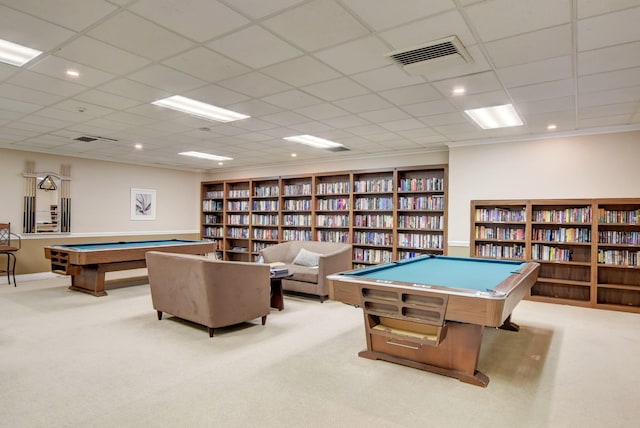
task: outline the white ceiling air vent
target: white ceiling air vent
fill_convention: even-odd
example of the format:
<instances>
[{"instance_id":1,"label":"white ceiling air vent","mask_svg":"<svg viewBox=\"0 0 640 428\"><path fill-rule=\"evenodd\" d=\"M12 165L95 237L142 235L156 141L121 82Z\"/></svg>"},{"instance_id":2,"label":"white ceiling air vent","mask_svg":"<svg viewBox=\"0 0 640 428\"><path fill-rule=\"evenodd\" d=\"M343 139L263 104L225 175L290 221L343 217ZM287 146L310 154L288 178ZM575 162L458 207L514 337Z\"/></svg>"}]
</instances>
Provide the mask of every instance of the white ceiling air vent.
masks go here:
<instances>
[{"instance_id":1,"label":"white ceiling air vent","mask_svg":"<svg viewBox=\"0 0 640 428\"><path fill-rule=\"evenodd\" d=\"M458 36L451 36L446 38L433 41L422 45L387 53L385 56L399 65L408 73L412 75L424 75L447 68L458 66L473 62L473 59L457 37Z\"/></svg>"},{"instance_id":2,"label":"white ceiling air vent","mask_svg":"<svg viewBox=\"0 0 640 428\"><path fill-rule=\"evenodd\" d=\"M73 139L75 140L85 142L91 142L99 140L115 142L118 142L119 140L111 138L99 136L89 135L84 135Z\"/></svg>"}]
</instances>

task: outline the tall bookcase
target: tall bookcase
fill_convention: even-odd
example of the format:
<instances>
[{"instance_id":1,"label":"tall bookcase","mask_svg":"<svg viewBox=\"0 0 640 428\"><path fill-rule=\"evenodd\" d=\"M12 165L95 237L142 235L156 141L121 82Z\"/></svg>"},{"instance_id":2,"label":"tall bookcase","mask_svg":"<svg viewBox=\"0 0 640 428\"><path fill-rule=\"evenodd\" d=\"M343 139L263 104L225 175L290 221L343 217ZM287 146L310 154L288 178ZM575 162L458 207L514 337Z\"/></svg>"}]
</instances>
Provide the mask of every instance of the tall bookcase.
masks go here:
<instances>
[{"instance_id":1,"label":"tall bookcase","mask_svg":"<svg viewBox=\"0 0 640 428\"><path fill-rule=\"evenodd\" d=\"M266 246L290 240L312 240L351 243L353 247L353 265L357 267L413 257L422 254L447 254L446 225L447 169L445 165L382 170L348 171L281 177L264 177L239 180L206 181L201 183L202 205L201 238L215 240L219 257L226 260L255 261L260 250Z\"/></svg>"},{"instance_id":2,"label":"tall bookcase","mask_svg":"<svg viewBox=\"0 0 640 428\"><path fill-rule=\"evenodd\" d=\"M640 313L640 267L638 259L640 255L640 199L623 199L496 200L471 202L471 256L537 261L541 266L538 280L531 290L529 299L540 301Z\"/></svg>"}]
</instances>

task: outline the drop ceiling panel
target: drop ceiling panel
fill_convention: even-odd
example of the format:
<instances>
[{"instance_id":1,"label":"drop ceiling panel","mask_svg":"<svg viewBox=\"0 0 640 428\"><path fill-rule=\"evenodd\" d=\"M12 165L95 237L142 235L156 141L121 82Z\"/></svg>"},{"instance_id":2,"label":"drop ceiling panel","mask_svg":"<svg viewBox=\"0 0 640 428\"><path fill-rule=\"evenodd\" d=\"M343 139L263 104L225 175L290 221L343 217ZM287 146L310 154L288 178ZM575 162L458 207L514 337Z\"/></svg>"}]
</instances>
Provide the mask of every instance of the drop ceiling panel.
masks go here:
<instances>
[{"instance_id":1,"label":"drop ceiling panel","mask_svg":"<svg viewBox=\"0 0 640 428\"><path fill-rule=\"evenodd\" d=\"M227 0L232 6L254 19L263 18L269 15L274 14L303 2L305 0L271 0L267 1L261 0Z\"/></svg>"},{"instance_id":2,"label":"drop ceiling panel","mask_svg":"<svg viewBox=\"0 0 640 428\"><path fill-rule=\"evenodd\" d=\"M63 58L51 55L31 65L29 69L35 72L47 75L53 78L64 80L71 83L90 87L101 84L114 78L113 74L104 72L92 67L85 65ZM81 74L76 78L67 77L65 73L68 69L77 71Z\"/></svg>"},{"instance_id":3,"label":"drop ceiling panel","mask_svg":"<svg viewBox=\"0 0 640 428\"><path fill-rule=\"evenodd\" d=\"M351 41L340 45L317 52L315 56L330 66L339 71L346 74L352 74L386 66L390 62L383 55L391 50L390 46L382 42L379 38L370 36Z\"/></svg>"},{"instance_id":4,"label":"drop ceiling panel","mask_svg":"<svg viewBox=\"0 0 640 428\"><path fill-rule=\"evenodd\" d=\"M2 3L12 8L64 27L69 28L75 31L81 31L88 27L91 23L104 17L116 10L116 7L103 0L65 0L63 8L58 2L49 1L2 0Z\"/></svg>"},{"instance_id":5,"label":"drop ceiling panel","mask_svg":"<svg viewBox=\"0 0 640 428\"><path fill-rule=\"evenodd\" d=\"M262 28L257 26L252 26L213 41L208 44L210 48L234 60L251 67L258 68L263 67L302 55L301 51Z\"/></svg>"},{"instance_id":6,"label":"drop ceiling panel","mask_svg":"<svg viewBox=\"0 0 640 428\"><path fill-rule=\"evenodd\" d=\"M163 64L208 82L215 82L233 77L249 72L250 68L204 47L199 47L180 54L164 61Z\"/></svg>"},{"instance_id":7,"label":"drop ceiling panel","mask_svg":"<svg viewBox=\"0 0 640 428\"><path fill-rule=\"evenodd\" d=\"M296 86L303 86L336 78L341 76L339 73L311 56L306 55L267 67L262 72L274 78Z\"/></svg>"},{"instance_id":8,"label":"drop ceiling panel","mask_svg":"<svg viewBox=\"0 0 640 428\"><path fill-rule=\"evenodd\" d=\"M180 52L193 46L193 42L129 12L124 11L117 14L90 30L87 34L91 37L152 60L160 60Z\"/></svg>"},{"instance_id":9,"label":"drop ceiling panel","mask_svg":"<svg viewBox=\"0 0 640 428\"><path fill-rule=\"evenodd\" d=\"M573 78L573 68L572 57L568 55L524 64L501 68L497 69L497 74L504 85L508 88L529 85L533 83L539 83L547 81L567 79Z\"/></svg>"},{"instance_id":10,"label":"drop ceiling panel","mask_svg":"<svg viewBox=\"0 0 640 428\"><path fill-rule=\"evenodd\" d=\"M535 0L535 4L529 0L496 0L492 1L476 3L467 7L465 11L473 22L481 40L485 42L506 38L568 23L571 19L571 0ZM497 21L501 25L496 25Z\"/></svg>"},{"instance_id":11,"label":"drop ceiling panel","mask_svg":"<svg viewBox=\"0 0 640 428\"><path fill-rule=\"evenodd\" d=\"M128 79L115 79L98 87L99 89L106 92L148 103L172 95L170 92L163 90Z\"/></svg>"},{"instance_id":12,"label":"drop ceiling panel","mask_svg":"<svg viewBox=\"0 0 640 428\"><path fill-rule=\"evenodd\" d=\"M397 26L431 15L436 15L440 13L454 8L456 4L451 0L430 0L427 8L423 0L403 0L402 7L398 7L398 3L394 2L378 2L373 8L369 0L344 0L343 3L354 12L371 27L378 31Z\"/></svg>"},{"instance_id":13,"label":"drop ceiling panel","mask_svg":"<svg viewBox=\"0 0 640 428\"><path fill-rule=\"evenodd\" d=\"M632 42L638 39L638 22L640 22L640 7L634 8L578 21L577 34L578 51L583 51ZM615 28L615 31L610 31L611 28Z\"/></svg>"},{"instance_id":14,"label":"drop ceiling panel","mask_svg":"<svg viewBox=\"0 0 640 428\"><path fill-rule=\"evenodd\" d=\"M204 81L165 66L156 64L145 68L129 75L129 78L149 86L160 88L175 94L179 94L205 85Z\"/></svg>"},{"instance_id":15,"label":"drop ceiling panel","mask_svg":"<svg viewBox=\"0 0 640 428\"><path fill-rule=\"evenodd\" d=\"M302 87L303 90L326 101L331 101L363 95L369 93L369 90L350 79L345 77L340 78Z\"/></svg>"},{"instance_id":16,"label":"drop ceiling panel","mask_svg":"<svg viewBox=\"0 0 640 428\"><path fill-rule=\"evenodd\" d=\"M0 97L4 97L20 101L20 100L42 106L47 106L55 103L61 101L62 97L52 94L18 86L7 83L3 84L0 84Z\"/></svg>"},{"instance_id":17,"label":"drop ceiling panel","mask_svg":"<svg viewBox=\"0 0 640 428\"><path fill-rule=\"evenodd\" d=\"M415 104L419 102L426 102L441 99L442 97L441 93L436 90L431 84L424 83L380 92L380 95L394 104L403 106L406 105Z\"/></svg>"},{"instance_id":18,"label":"drop ceiling panel","mask_svg":"<svg viewBox=\"0 0 640 428\"><path fill-rule=\"evenodd\" d=\"M352 78L359 83L373 91L382 91L416 84L423 83L424 79L418 76L410 76L398 67L391 65L386 67L381 68L353 75Z\"/></svg>"},{"instance_id":19,"label":"drop ceiling panel","mask_svg":"<svg viewBox=\"0 0 640 428\"><path fill-rule=\"evenodd\" d=\"M487 51L496 67L501 68L521 64L529 63L551 58L570 55L572 50L572 38L570 25L564 25L505 39L497 40L486 44Z\"/></svg>"},{"instance_id":20,"label":"drop ceiling panel","mask_svg":"<svg viewBox=\"0 0 640 428\"><path fill-rule=\"evenodd\" d=\"M218 36L239 28L247 24L249 20L225 5L218 1L206 0L190 0L184 3L171 0L141 0L130 6L131 10L140 15L189 38L193 39L199 42L204 42Z\"/></svg>"},{"instance_id":21,"label":"drop ceiling panel","mask_svg":"<svg viewBox=\"0 0 640 428\"><path fill-rule=\"evenodd\" d=\"M333 0L309 2L284 12L266 20L263 25L289 42L307 51L314 51L367 35L369 30L361 24L346 10ZM330 27L326 24L331 21Z\"/></svg>"},{"instance_id":22,"label":"drop ceiling panel","mask_svg":"<svg viewBox=\"0 0 640 428\"><path fill-rule=\"evenodd\" d=\"M55 55L114 74L119 75L128 73L141 68L149 63L149 60L143 58L84 35L64 45Z\"/></svg>"},{"instance_id":23,"label":"drop ceiling panel","mask_svg":"<svg viewBox=\"0 0 640 428\"><path fill-rule=\"evenodd\" d=\"M0 5L0 27L2 36L0 38L32 48L42 51L49 51L74 35L73 32L62 27L31 16L13 9ZM24 30L29 28L29 32Z\"/></svg>"},{"instance_id":24,"label":"drop ceiling panel","mask_svg":"<svg viewBox=\"0 0 640 428\"><path fill-rule=\"evenodd\" d=\"M615 46L584 52L578 53L578 75L580 76L629 68L640 66L640 42L634 42L625 45Z\"/></svg>"},{"instance_id":25,"label":"drop ceiling panel","mask_svg":"<svg viewBox=\"0 0 640 428\"><path fill-rule=\"evenodd\" d=\"M254 72L220 82L218 84L227 88L252 97L261 97L289 90L291 86L266 75L261 73Z\"/></svg>"}]
</instances>

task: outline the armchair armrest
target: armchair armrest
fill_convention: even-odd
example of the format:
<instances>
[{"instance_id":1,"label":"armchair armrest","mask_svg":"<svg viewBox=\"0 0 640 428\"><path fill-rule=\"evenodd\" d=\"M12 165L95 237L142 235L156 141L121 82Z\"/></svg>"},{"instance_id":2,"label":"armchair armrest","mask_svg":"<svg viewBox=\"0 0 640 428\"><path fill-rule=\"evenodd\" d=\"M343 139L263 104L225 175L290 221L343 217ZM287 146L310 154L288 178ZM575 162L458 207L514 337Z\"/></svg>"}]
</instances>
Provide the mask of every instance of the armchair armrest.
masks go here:
<instances>
[{"instance_id":1,"label":"armchair armrest","mask_svg":"<svg viewBox=\"0 0 640 428\"><path fill-rule=\"evenodd\" d=\"M348 245L343 248L320 256L319 258L318 275L318 286L328 294L328 281L326 280L326 276L331 274L353 269L352 268L352 245Z\"/></svg>"}]
</instances>

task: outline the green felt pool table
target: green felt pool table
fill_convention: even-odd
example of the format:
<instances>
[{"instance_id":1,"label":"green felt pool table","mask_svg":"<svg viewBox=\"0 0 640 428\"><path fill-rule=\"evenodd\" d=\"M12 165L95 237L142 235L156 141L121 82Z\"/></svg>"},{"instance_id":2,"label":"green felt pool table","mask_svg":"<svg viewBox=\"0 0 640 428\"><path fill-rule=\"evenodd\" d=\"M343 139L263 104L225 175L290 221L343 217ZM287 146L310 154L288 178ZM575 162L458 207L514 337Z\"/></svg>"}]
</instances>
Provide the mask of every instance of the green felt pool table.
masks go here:
<instances>
[{"instance_id":1,"label":"green felt pool table","mask_svg":"<svg viewBox=\"0 0 640 428\"><path fill-rule=\"evenodd\" d=\"M518 331L518 326L510 321L511 312L527 294L537 279L539 268L538 263L513 261L428 255L407 260L330 275L330 299L362 307L365 315L365 333L367 337L367 350L360 352L360 356L373 359L381 359L455 377L465 382L483 386L488 384L489 378L476 369L484 326Z\"/></svg>"},{"instance_id":2,"label":"green felt pool table","mask_svg":"<svg viewBox=\"0 0 640 428\"><path fill-rule=\"evenodd\" d=\"M72 276L71 290L80 291L97 296L105 296L105 273L109 271L115 271L142 268L146 267L145 255L147 251L155 251L202 255L215 251L215 244L210 241L171 239L169 240L127 241L116 242L44 246L45 257L51 260L51 271L57 273Z\"/></svg>"}]
</instances>

